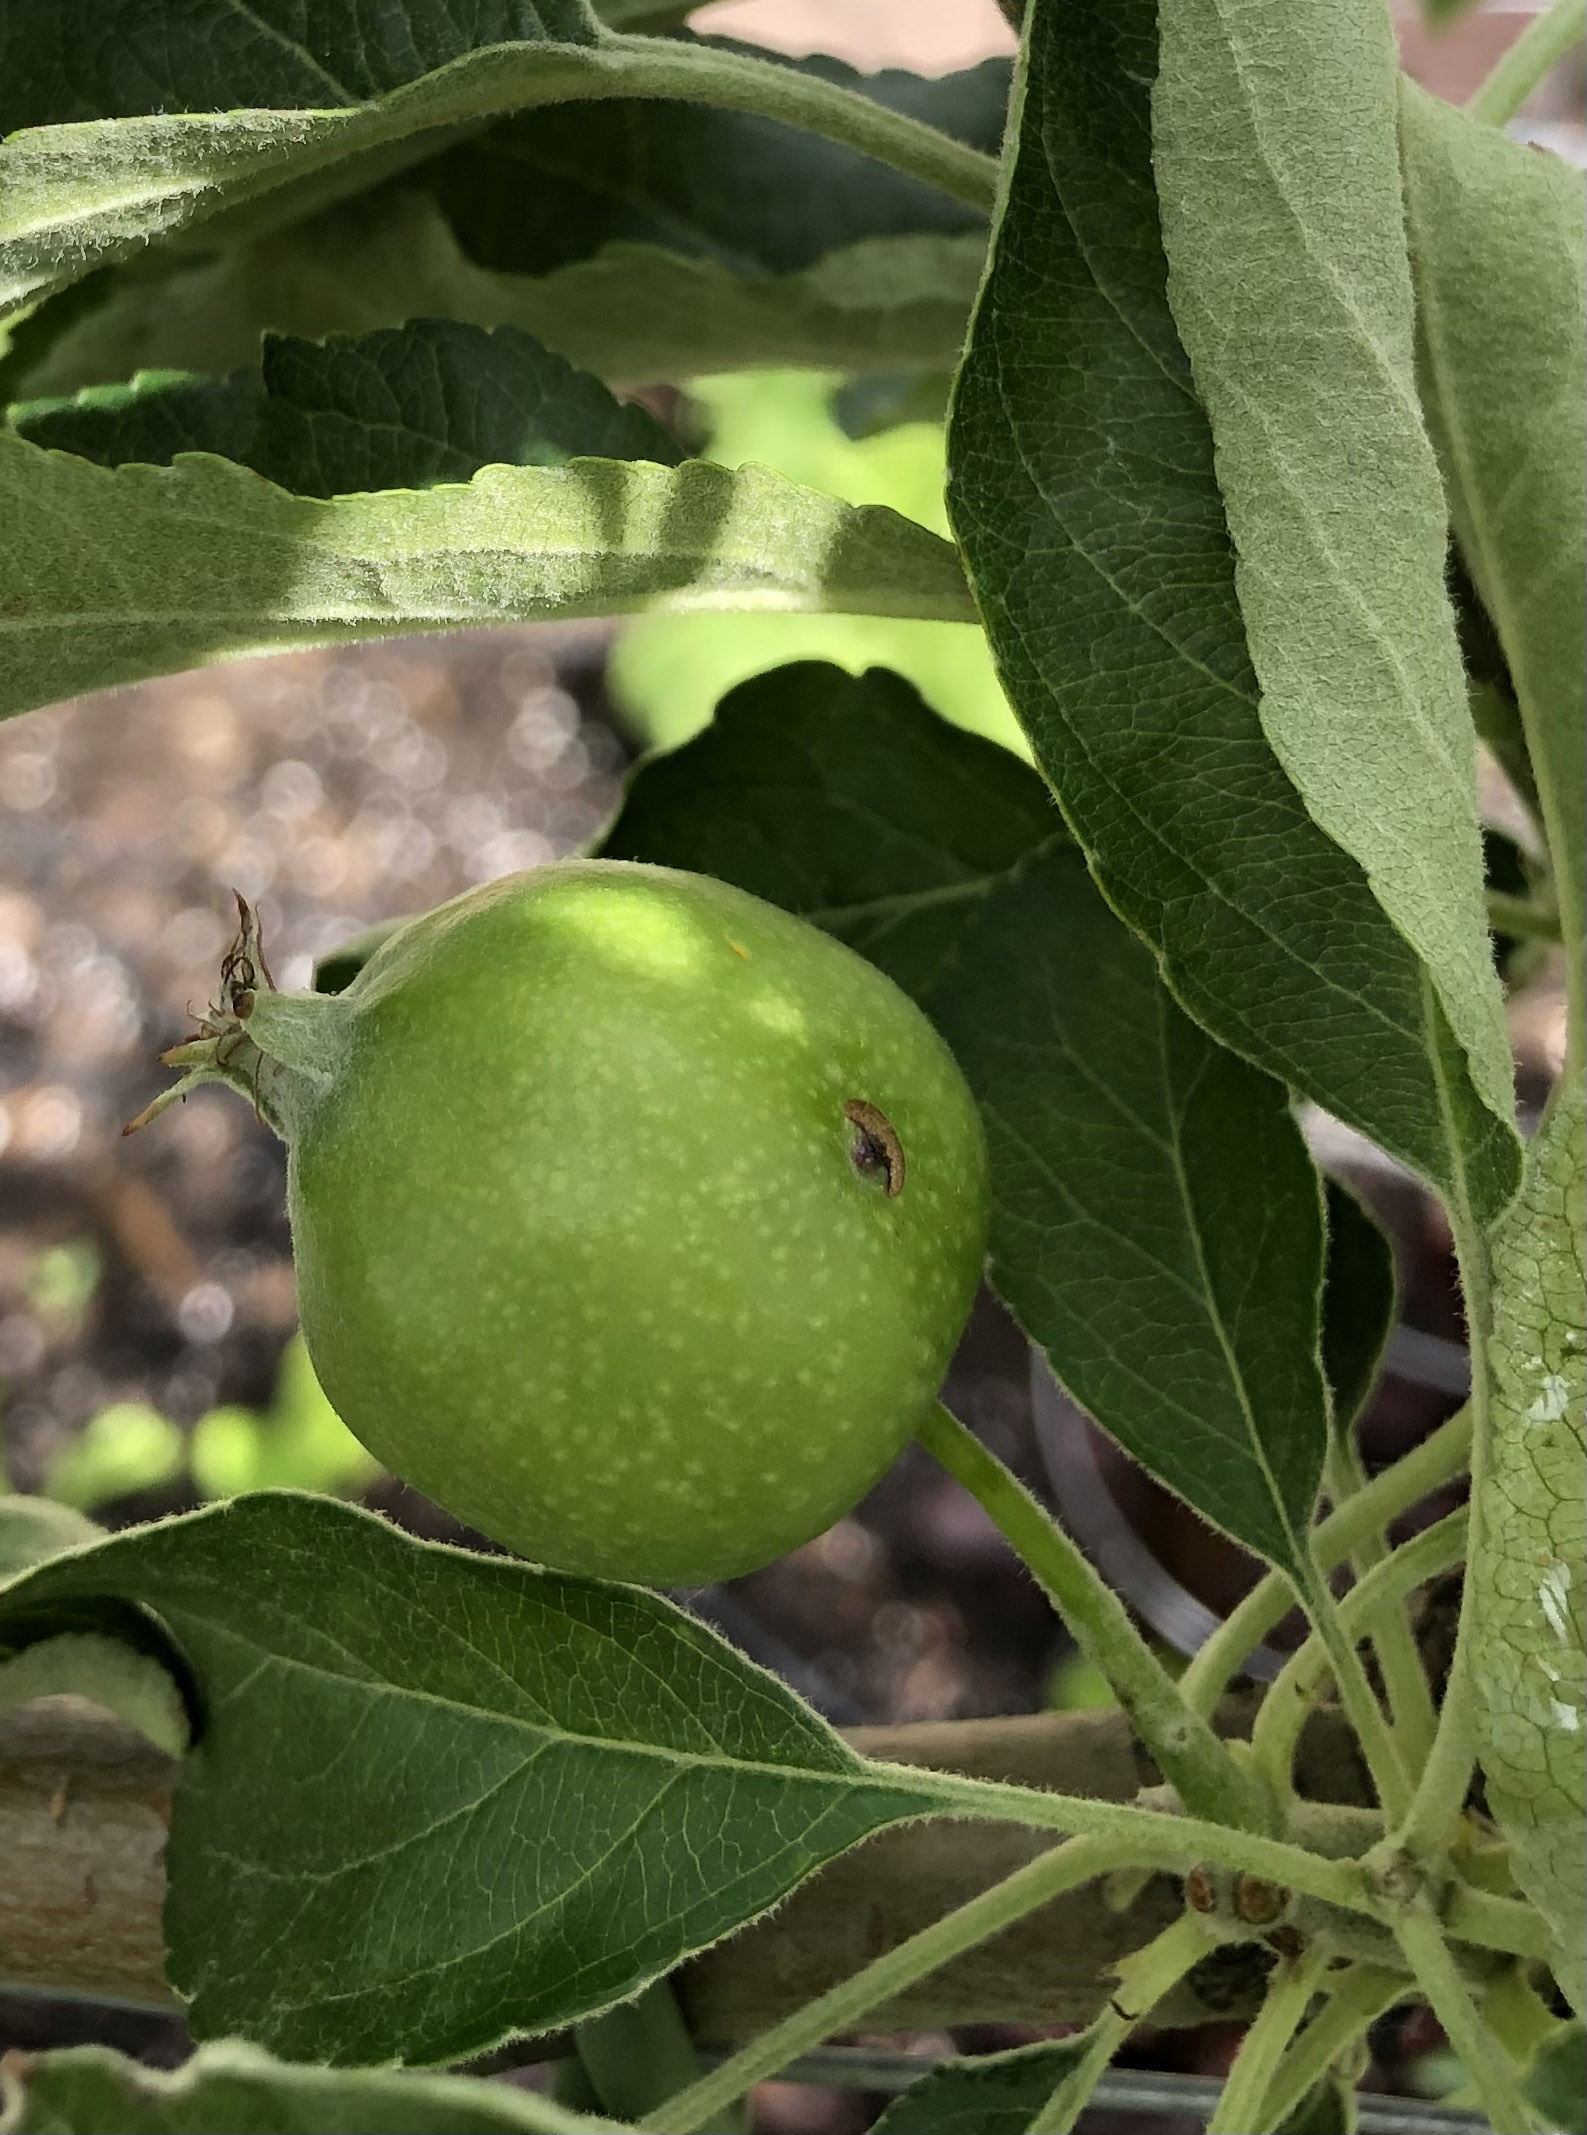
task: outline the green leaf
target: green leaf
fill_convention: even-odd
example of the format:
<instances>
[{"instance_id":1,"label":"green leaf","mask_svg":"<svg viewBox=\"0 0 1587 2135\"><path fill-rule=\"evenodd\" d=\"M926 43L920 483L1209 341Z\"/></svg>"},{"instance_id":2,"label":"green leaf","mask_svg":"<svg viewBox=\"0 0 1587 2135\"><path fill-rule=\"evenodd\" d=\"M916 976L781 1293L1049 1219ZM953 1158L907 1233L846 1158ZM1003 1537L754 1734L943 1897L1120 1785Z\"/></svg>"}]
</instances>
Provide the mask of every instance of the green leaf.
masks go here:
<instances>
[{"instance_id":1,"label":"green leaf","mask_svg":"<svg viewBox=\"0 0 1587 2135\"><path fill-rule=\"evenodd\" d=\"M30 314L0 384L0 399L70 392L85 384L122 381L139 369L226 370L256 361L261 331L276 330L316 339L335 331L362 332L428 314L519 326L578 365L620 385L785 363L859 371L955 361L984 259L984 237L909 236L861 240L795 273L745 278L714 261L624 242L538 278L491 271L468 261L430 196L403 189L376 193L196 261L173 249L77 283Z\"/></svg>"},{"instance_id":2,"label":"green leaf","mask_svg":"<svg viewBox=\"0 0 1587 2135\"><path fill-rule=\"evenodd\" d=\"M156 1747L174 1758L185 1754L189 1739L189 1723L182 1695L169 1670L151 1654L112 1637L92 1632L66 1632L37 1640L8 1659L0 1659L0 1710L42 1697L70 1694L91 1700L142 1733Z\"/></svg>"},{"instance_id":3,"label":"green leaf","mask_svg":"<svg viewBox=\"0 0 1587 2135\"><path fill-rule=\"evenodd\" d=\"M118 1401L95 1413L76 1435L63 1443L47 1462L43 1485L48 1496L85 1511L127 1495L168 1485L180 1476L185 1456L182 1434L172 1422L146 1402ZM5 628L4 605L0 601L0 634Z\"/></svg>"},{"instance_id":4,"label":"green leaf","mask_svg":"<svg viewBox=\"0 0 1587 2135\"><path fill-rule=\"evenodd\" d=\"M1063 831L1046 789L1034 772L1002 748L944 723L902 678L878 667L857 678L826 662L788 664L741 685L722 699L710 728L678 751L650 759L635 776L600 848L607 857L655 859L732 882L821 925L921 997L953 955L963 924L1022 853Z\"/></svg>"},{"instance_id":5,"label":"green leaf","mask_svg":"<svg viewBox=\"0 0 1587 2135\"><path fill-rule=\"evenodd\" d=\"M1235 581L1268 741L1316 823L1362 866L1380 904L1421 958L1480 1095L1497 1119L1513 1115L1511 1052L1485 922L1472 724L1445 577L1447 517L1438 468L1416 401L1412 291L1399 172L1396 41L1383 0L1291 0L1278 12L1260 0L1162 0L1153 139L1173 316L1212 428L1216 471L1236 555Z\"/></svg>"},{"instance_id":6,"label":"green leaf","mask_svg":"<svg viewBox=\"0 0 1587 2135\"><path fill-rule=\"evenodd\" d=\"M957 1055L982 1110L992 1169L991 1279L1075 1399L1141 1463L1214 1523L1270 1561L1300 1573L1326 1451L1329 1407L1317 1351L1324 1245L1320 1184L1282 1085L1220 1046L1174 1004L1149 953L1098 898L1080 854L1063 845L1038 852L985 900L962 934L954 964L929 995L928 1009Z\"/></svg>"},{"instance_id":7,"label":"green leaf","mask_svg":"<svg viewBox=\"0 0 1587 2135\"><path fill-rule=\"evenodd\" d=\"M358 191L435 151L480 122L537 106L626 95L722 105L831 136L983 210L990 205L996 166L980 152L832 81L735 50L605 32L578 0L550 0L544 24L525 4L519 42L488 42L460 50L450 26L439 40L453 55L424 72L430 43L406 40L399 11L372 70L327 68L305 47L318 92L301 72L282 84L280 102L261 108L170 112L161 106L191 100L183 67L170 70L189 95L151 83L128 100L149 106L145 114L28 126L0 144L0 317L162 238L209 223L212 235L256 232ZM343 2L330 16L357 41L362 10ZM267 63L248 75L249 87L267 87L275 76ZM451 13L429 1L418 12L450 24ZM365 77L388 84L353 101ZM57 100L53 79L41 110Z\"/></svg>"},{"instance_id":8,"label":"green leaf","mask_svg":"<svg viewBox=\"0 0 1587 2135\"><path fill-rule=\"evenodd\" d=\"M240 2039L202 2045L179 2069L169 2072L148 2067L102 2047L78 2047L28 2057L16 2076L0 2078L13 2087L17 2119L4 2121L18 2135L595 2135L608 2125L509 2084L385 2069L334 2070L285 2064Z\"/></svg>"},{"instance_id":9,"label":"green leaf","mask_svg":"<svg viewBox=\"0 0 1587 2135\"><path fill-rule=\"evenodd\" d=\"M0 1584L52 1556L100 1538L104 1531L77 1509L44 1496L0 1495Z\"/></svg>"},{"instance_id":10,"label":"green leaf","mask_svg":"<svg viewBox=\"0 0 1587 2135\"><path fill-rule=\"evenodd\" d=\"M1324 1249L1319 1181L1281 1085L1213 1043L1171 1000L1150 954L1104 905L1033 773L993 747L931 721L907 686L877 670L857 681L814 664L778 670L731 693L705 736L639 768L603 850L717 874L831 929L910 988L952 1044L983 1112L993 1175L992 1280L1075 1398L1133 1454L1206 1515L1274 1562L1297 1565L1327 1446L1327 1397L1316 1350Z\"/></svg>"},{"instance_id":11,"label":"green leaf","mask_svg":"<svg viewBox=\"0 0 1587 2135\"><path fill-rule=\"evenodd\" d=\"M1032 2120L1085 2055L1086 2040L1077 2038L1048 2041L995 2054L944 2061L893 2100L873 2125L873 2135L1024 2135Z\"/></svg>"},{"instance_id":12,"label":"green leaf","mask_svg":"<svg viewBox=\"0 0 1587 2135\"><path fill-rule=\"evenodd\" d=\"M715 262L743 279L794 273L860 241L923 234L985 236L986 218L976 210L842 145L746 114L674 102L611 99L590 107L535 110L498 123L438 156L423 171L467 256L485 268L538 275L590 257L613 242L642 244ZM1011 71L1003 58L936 79L893 69L863 74L826 57L780 62L859 92L991 155L999 150ZM710 48L751 51L723 40L691 40Z\"/></svg>"},{"instance_id":13,"label":"green leaf","mask_svg":"<svg viewBox=\"0 0 1587 2135\"><path fill-rule=\"evenodd\" d=\"M1526 2092L1529 2101L1538 2107L1548 2126L1564 2135L1587 2135L1587 2038L1581 2020L1564 2026L1538 2048L1527 2077Z\"/></svg>"},{"instance_id":14,"label":"green leaf","mask_svg":"<svg viewBox=\"0 0 1587 2135\"><path fill-rule=\"evenodd\" d=\"M952 382L951 374L938 371L906 371L851 378L833 395L831 405L834 419L847 437L859 441L901 425L919 422L942 424L946 418Z\"/></svg>"},{"instance_id":15,"label":"green leaf","mask_svg":"<svg viewBox=\"0 0 1587 2135\"><path fill-rule=\"evenodd\" d=\"M950 505L1005 687L1110 903L1153 945L1174 994L1222 1042L1301 1090L1444 1187L1492 1213L1512 1189L1518 1159L1512 1129L1484 1106L1415 954L1383 913L1360 866L1316 825L1264 735L1207 421L1168 309L1147 107L1157 61L1152 0L1034 0L1017 106L1016 147L950 426Z\"/></svg>"},{"instance_id":16,"label":"green leaf","mask_svg":"<svg viewBox=\"0 0 1587 2135\"><path fill-rule=\"evenodd\" d=\"M1372 1391L1398 1310L1398 1287L1393 1248L1383 1230L1353 1194L1333 1180L1326 1181L1327 1248L1322 1309L1322 1362L1331 1393L1335 1428L1348 1434Z\"/></svg>"},{"instance_id":17,"label":"green leaf","mask_svg":"<svg viewBox=\"0 0 1587 2135\"><path fill-rule=\"evenodd\" d=\"M724 607L967 616L968 604L956 555L939 537L887 510L851 508L754 469L736 473L694 461L672 470L634 461L578 460L563 468L484 468L468 486L323 500L291 496L227 461L196 455L167 468L102 468L0 432L0 642L5 643L0 713L20 711L83 691L187 667L221 655L467 624L670 608Z\"/></svg>"},{"instance_id":18,"label":"green leaf","mask_svg":"<svg viewBox=\"0 0 1587 2135\"><path fill-rule=\"evenodd\" d=\"M1580 595L1587 563L1587 360L1584 350L1583 179L1557 158L1476 123L1406 83L1401 104L1406 206L1419 305L1421 383L1427 415L1442 462L1459 546L1500 639L1517 694L1557 883L1579 1050L1582 1020L1583 913L1587 902L1587 632Z\"/></svg>"},{"instance_id":19,"label":"green leaf","mask_svg":"<svg viewBox=\"0 0 1587 2135\"><path fill-rule=\"evenodd\" d=\"M1479 1702L1479 1749L1490 1808L1509 1842L1516 1879L1550 1924L1557 1978L1579 2016L1587 1999L1587 1882L1584 1877L1584 1832L1587 1828L1587 1517L1582 1488L1587 1377L1587 1235L1587 1109L1581 1084L1574 1078L1558 1090L1551 1113L1529 1149L1522 1190L1492 1240L1495 1285L1488 1353L1491 1388L1491 1453L1479 1489L1477 1543L1471 1564L1473 1667Z\"/></svg>"},{"instance_id":20,"label":"green leaf","mask_svg":"<svg viewBox=\"0 0 1587 2135\"><path fill-rule=\"evenodd\" d=\"M355 0L270 0L241 10L227 0L187 0L178 31L168 9L148 0L14 0L0 32L0 133L76 120L159 114L346 107L373 100L485 47L524 43L593 44L600 30L585 0L475 0L464 10L433 0L395 0L372 13Z\"/></svg>"},{"instance_id":21,"label":"green leaf","mask_svg":"<svg viewBox=\"0 0 1587 2135\"><path fill-rule=\"evenodd\" d=\"M25 1575L0 1602L30 1636L43 1611L109 1596L155 1610L191 1669L205 1722L178 1789L167 1856L169 1969L200 2038L240 2031L287 2058L338 2063L453 2060L602 2009L767 1908L824 1860L930 1800L874 1773L795 1697L683 1612L640 1590L560 1577L523 1564L417 1543L370 1515L325 1499L269 1492L120 1536Z\"/></svg>"},{"instance_id":22,"label":"green leaf","mask_svg":"<svg viewBox=\"0 0 1587 2135\"><path fill-rule=\"evenodd\" d=\"M577 455L678 465L686 455L667 430L644 408L618 402L604 386L512 327L489 332L451 320L428 319L361 337L318 343L267 336L260 366L216 380L144 372L129 386L90 388L73 399L25 403L11 410L13 427L31 442L113 466L125 463L169 464L179 451L210 452L240 463L295 494L320 497L466 481L485 464L561 466Z\"/></svg>"}]
</instances>

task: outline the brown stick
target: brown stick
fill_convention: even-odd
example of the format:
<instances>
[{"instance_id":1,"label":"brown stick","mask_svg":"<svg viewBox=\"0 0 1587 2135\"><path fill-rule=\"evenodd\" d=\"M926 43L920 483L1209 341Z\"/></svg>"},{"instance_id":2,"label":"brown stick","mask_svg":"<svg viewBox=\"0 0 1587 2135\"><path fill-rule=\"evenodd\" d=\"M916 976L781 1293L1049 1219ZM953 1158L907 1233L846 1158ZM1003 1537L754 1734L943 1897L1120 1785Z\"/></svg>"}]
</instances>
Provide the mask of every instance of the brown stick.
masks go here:
<instances>
[{"instance_id":1,"label":"brown stick","mask_svg":"<svg viewBox=\"0 0 1587 2135\"><path fill-rule=\"evenodd\" d=\"M138 1735L80 1700L61 1696L0 1715L0 1985L173 2008L163 1971L163 1849L177 1767ZM693 2029L704 2042L728 2045L743 2041L1054 1843L1053 1837L1008 1826L928 1823L883 1833L820 1871L771 1916L685 1966L678 1983ZM931 2028L977 2020L1050 2024L1086 2020L1108 1999L1110 1967L1169 1922L1180 1903L1172 1880L1156 1877L1121 1911L1099 1884L1071 1894L946 1967L876 2018L879 2028ZM1120 1712L1111 1710L853 1731L850 1739L868 1755L1112 1799L1128 1799L1153 1778ZM1266 1953L1245 1944L1217 1954L1194 1972L1163 2017L1184 2024L1247 2013L1258 1998ZM1315 1717L1306 1750L1311 1792L1329 1800L1361 1800L1349 1734L1326 1708ZM1233 1705L1220 1718L1239 1731L1247 1714Z\"/></svg>"}]
</instances>

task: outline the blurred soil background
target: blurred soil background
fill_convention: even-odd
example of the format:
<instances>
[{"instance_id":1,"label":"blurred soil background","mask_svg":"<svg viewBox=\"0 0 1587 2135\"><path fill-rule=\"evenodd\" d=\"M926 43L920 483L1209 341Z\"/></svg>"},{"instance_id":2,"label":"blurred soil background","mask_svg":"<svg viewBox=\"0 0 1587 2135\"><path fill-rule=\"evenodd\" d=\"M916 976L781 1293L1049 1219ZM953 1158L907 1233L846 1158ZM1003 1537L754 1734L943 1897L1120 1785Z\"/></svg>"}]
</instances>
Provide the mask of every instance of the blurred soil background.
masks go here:
<instances>
[{"instance_id":1,"label":"blurred soil background","mask_svg":"<svg viewBox=\"0 0 1587 2135\"><path fill-rule=\"evenodd\" d=\"M232 931L231 890L257 902L278 984L307 985L314 959L380 918L424 909L478 882L575 851L616 806L625 768L650 740L676 741L733 679L788 657L895 658L956 717L995 732L1007 721L978 649L939 639L827 639L805 619L663 618L618 631L604 623L484 632L243 662L30 715L0 730L0 1397L8 1487L63 1496L114 1526L267 1481L346 1489L422 1534L469 1540L444 1514L370 1467L325 1406L297 1349L281 1148L232 1095L203 1090L131 1141L118 1130L163 1084L155 1055L187 1034ZM921 1455L908 1454L853 1516L778 1565L689 1601L839 1723L929 1720L1092 1702L1105 1695L979 1508ZM1026 1344L993 1300L982 1299L947 1390L951 1405L1064 1513L1087 1546L1123 1524L1158 1571L1128 1597L1169 1638L1184 1594L1221 1614L1249 1582L1249 1564L1122 1460L1061 1397L1047 1397L1038 1441ZM1393 1459L1459 1403L1460 1322L1439 1212L1411 1183L1338 1134L1323 1133L1324 1156L1369 1197L1396 1240L1409 1328L1363 1428L1369 1467ZM867 66L963 67L1012 43L992 0L730 0L696 22L795 51L825 49ZM822 485L920 512L940 469L940 433L921 425L856 448L830 423L808 378L725 382L688 420L754 426L753 453ZM184 2050L180 2027L167 2021L0 1994L0 2048L101 2039L166 2060ZM1525 17L1487 7L1437 38L1407 18L1407 61L1441 94L1466 95ZM880 2101L806 2086L763 2086L758 2129L838 2135L865 2127ZM1543 965L1514 1003L1524 1095L1541 1095L1559 1038L1558 976ZM1428 2081L1439 2040L1423 2017L1380 2025L1377 2079L1387 2089ZM1581 156L1581 76L1566 69L1528 123L1550 146ZM1232 2034L1143 2039L1136 2063L1215 2072L1232 2050ZM1173 2125L1094 2111L1090 2135ZM980 2030L962 2046L1015 2043Z\"/></svg>"}]
</instances>

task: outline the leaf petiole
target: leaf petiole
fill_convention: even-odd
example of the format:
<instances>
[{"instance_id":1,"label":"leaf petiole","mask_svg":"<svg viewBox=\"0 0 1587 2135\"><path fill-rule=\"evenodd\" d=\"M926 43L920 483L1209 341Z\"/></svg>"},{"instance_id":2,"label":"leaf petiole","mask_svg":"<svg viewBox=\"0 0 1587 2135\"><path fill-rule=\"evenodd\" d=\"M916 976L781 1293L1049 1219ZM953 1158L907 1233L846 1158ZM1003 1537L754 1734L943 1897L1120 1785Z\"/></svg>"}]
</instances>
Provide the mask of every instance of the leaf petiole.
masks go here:
<instances>
[{"instance_id":1,"label":"leaf petiole","mask_svg":"<svg viewBox=\"0 0 1587 2135\"><path fill-rule=\"evenodd\" d=\"M1339 1633L1348 1648L1386 1607L1398 1608L1416 1587L1461 1559L1468 1520L1463 1508L1430 1527L1375 1566L1337 1607ZM1265 1696L1253 1729L1253 1756L1271 1784L1287 1783L1299 1737L1315 1690L1333 1657L1320 1632L1293 1654Z\"/></svg>"},{"instance_id":2,"label":"leaf petiole","mask_svg":"<svg viewBox=\"0 0 1587 2135\"><path fill-rule=\"evenodd\" d=\"M1326 2004L1284 2054L1276 2068L1252 2125L1281 2128L1315 2085L1384 2010L1406 1993L1404 1974L1380 1965L1356 1964L1332 1981Z\"/></svg>"},{"instance_id":3,"label":"leaf petiole","mask_svg":"<svg viewBox=\"0 0 1587 2135\"><path fill-rule=\"evenodd\" d=\"M1273 2124L1260 2117L1264 2101L1284 2053L1305 2018L1312 1999L1333 1956L1326 1944L1316 1946L1290 1967L1276 1975L1259 2012L1244 2036L1213 2116L1207 2125L1207 2135L1250 2135L1250 2131Z\"/></svg>"},{"instance_id":4,"label":"leaf petiole","mask_svg":"<svg viewBox=\"0 0 1587 2135\"><path fill-rule=\"evenodd\" d=\"M953 1958L1066 1891L1106 1871L1114 1864L1114 1847L1106 1835L1073 1839L1044 1854L887 1952L844 1981L808 2003L639 2122L652 2135L685 2135L711 2119L756 2083L773 2076L798 2055L856 2022Z\"/></svg>"},{"instance_id":5,"label":"leaf petiole","mask_svg":"<svg viewBox=\"0 0 1587 2135\"><path fill-rule=\"evenodd\" d=\"M1029 2124L1024 2135L1070 2135L1121 2044L1210 1948L1208 1938L1196 1915L1186 1912L1119 1965L1115 1992L1090 2029L1083 2059L1063 2079Z\"/></svg>"},{"instance_id":6,"label":"leaf petiole","mask_svg":"<svg viewBox=\"0 0 1587 2135\"><path fill-rule=\"evenodd\" d=\"M1465 105L1468 115L1485 124L1504 125L1517 115L1543 80L1587 31L1587 0L1553 0L1553 5L1532 18Z\"/></svg>"},{"instance_id":7,"label":"leaf petiole","mask_svg":"<svg viewBox=\"0 0 1587 2135\"><path fill-rule=\"evenodd\" d=\"M1125 1607L1025 1486L948 1409L937 1403L917 1432L922 1445L975 1497L1031 1571L1087 1657L1108 1679L1148 1749L1191 1813L1259 1832L1273 1829L1272 1803L1203 1717L1190 1708L1177 1685L1134 1626Z\"/></svg>"},{"instance_id":8,"label":"leaf petiole","mask_svg":"<svg viewBox=\"0 0 1587 2135\"><path fill-rule=\"evenodd\" d=\"M1325 1573L1344 1560L1364 1538L1416 1504L1432 1491L1461 1473L1469 1457L1473 1417L1468 1406L1446 1421L1420 1445L1341 1504L1316 1530L1313 1547L1320 1566ZM1193 1657L1179 1683L1180 1692L1198 1713L1210 1714L1231 1677L1293 1605L1293 1590L1287 1578L1275 1571L1267 1574Z\"/></svg>"},{"instance_id":9,"label":"leaf petiole","mask_svg":"<svg viewBox=\"0 0 1587 2135\"><path fill-rule=\"evenodd\" d=\"M1484 2111L1494 2129L1524 2135L1539 2125L1497 2040L1482 2019L1438 1922L1420 1912L1407 1914L1394 1924L1398 1941L1452 2048L1477 2092Z\"/></svg>"},{"instance_id":10,"label":"leaf petiole","mask_svg":"<svg viewBox=\"0 0 1587 2135\"><path fill-rule=\"evenodd\" d=\"M1382 1675L1397 1748L1411 1773L1417 1773L1424 1766L1436 1733L1437 1717L1429 1682L1404 1605L1397 1598L1376 1608L1367 1627ZM1331 1444L1327 1473L1328 1487L1336 1505L1343 1504L1365 1487L1365 1478L1354 1442L1337 1431ZM1381 1526L1362 1538L1351 1553L1351 1567L1357 1582L1388 1557L1390 1545Z\"/></svg>"},{"instance_id":11,"label":"leaf petiole","mask_svg":"<svg viewBox=\"0 0 1587 2135\"><path fill-rule=\"evenodd\" d=\"M1490 890L1485 897L1490 928L1496 933L1557 943L1562 939L1561 917L1557 904L1503 892Z\"/></svg>"}]
</instances>

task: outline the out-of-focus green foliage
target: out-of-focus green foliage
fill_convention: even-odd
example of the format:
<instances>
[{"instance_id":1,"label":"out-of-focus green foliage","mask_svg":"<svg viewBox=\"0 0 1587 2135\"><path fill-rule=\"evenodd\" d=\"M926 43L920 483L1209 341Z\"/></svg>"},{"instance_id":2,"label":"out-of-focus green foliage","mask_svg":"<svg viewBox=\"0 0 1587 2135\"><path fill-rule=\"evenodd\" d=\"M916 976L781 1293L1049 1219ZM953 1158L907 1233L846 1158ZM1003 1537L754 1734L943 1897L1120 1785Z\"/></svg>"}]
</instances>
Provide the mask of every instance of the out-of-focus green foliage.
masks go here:
<instances>
[{"instance_id":1,"label":"out-of-focus green foliage","mask_svg":"<svg viewBox=\"0 0 1587 2135\"><path fill-rule=\"evenodd\" d=\"M294 1337L283 1357L271 1410L262 1413L238 1407L219 1407L198 1420L188 1452L194 1479L202 1496L212 1500L266 1487L288 1487L347 1494L358 1491L378 1472L378 1466L335 1413L319 1385L301 1337Z\"/></svg>"},{"instance_id":2,"label":"out-of-focus green foliage","mask_svg":"<svg viewBox=\"0 0 1587 2135\"><path fill-rule=\"evenodd\" d=\"M884 665L908 677L938 713L1029 755L997 680L983 634L976 625L835 614L744 613L649 615L630 625L618 643L610 676L617 700L646 742L672 748L705 726L717 701L734 685L786 661L824 657L856 673ZM710 437L704 456L727 466L764 465L847 502L888 506L940 533L948 532L943 501L944 432L940 422L907 422L860 440L845 435L831 409L835 377L818 371L747 373L698 381L690 388Z\"/></svg>"},{"instance_id":3,"label":"out-of-focus green foliage","mask_svg":"<svg viewBox=\"0 0 1587 2135\"><path fill-rule=\"evenodd\" d=\"M341 1422L320 1388L301 1338L295 1336L283 1355L271 1408L260 1412L237 1406L220 1406L199 1418L186 1444L180 1428L144 1402L118 1402L100 1411L46 1469L43 1488L47 1497L87 1512L123 1496L171 1485L189 1468L200 1496L214 1500L257 1489L277 1486L354 1495L378 1472L378 1465Z\"/></svg>"}]
</instances>

